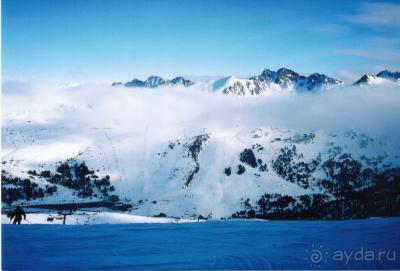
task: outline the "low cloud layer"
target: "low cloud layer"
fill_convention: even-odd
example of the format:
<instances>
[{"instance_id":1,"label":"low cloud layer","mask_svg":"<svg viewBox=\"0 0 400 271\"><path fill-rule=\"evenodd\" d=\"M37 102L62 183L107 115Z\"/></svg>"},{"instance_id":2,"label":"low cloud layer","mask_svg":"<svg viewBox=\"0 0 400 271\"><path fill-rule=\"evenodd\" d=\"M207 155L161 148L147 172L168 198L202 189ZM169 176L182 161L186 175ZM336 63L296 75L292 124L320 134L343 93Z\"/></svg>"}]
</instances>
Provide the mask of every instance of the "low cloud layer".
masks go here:
<instances>
[{"instance_id":1,"label":"low cloud layer","mask_svg":"<svg viewBox=\"0 0 400 271\"><path fill-rule=\"evenodd\" d=\"M120 87L116 88L104 85L88 85L66 88L56 84L7 82L3 84L2 111L2 128L25 123L48 126L57 125L68 126L72 133L83 133L87 129L108 128L116 130L120 133L143 134L146 129L155 141L194 135L203 131L225 131L237 127L252 129L258 127L276 127L301 130L322 130L331 131L347 129L357 129L378 136L382 136L394 139L400 138L400 130L398 118L400 114L400 86L393 84L370 87L342 87L317 93L298 94L290 92L283 92L268 96L246 97L227 96L200 90L198 86L187 88L174 88L140 89Z\"/></svg>"}]
</instances>

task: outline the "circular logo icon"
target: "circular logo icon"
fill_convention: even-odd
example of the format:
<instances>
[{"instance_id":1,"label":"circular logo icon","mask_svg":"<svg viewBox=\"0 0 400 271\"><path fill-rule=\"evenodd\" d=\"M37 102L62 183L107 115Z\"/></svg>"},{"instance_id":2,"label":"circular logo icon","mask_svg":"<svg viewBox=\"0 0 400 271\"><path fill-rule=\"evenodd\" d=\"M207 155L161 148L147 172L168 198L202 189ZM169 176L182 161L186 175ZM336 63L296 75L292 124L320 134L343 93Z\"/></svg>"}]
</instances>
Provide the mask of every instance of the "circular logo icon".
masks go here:
<instances>
[{"instance_id":1,"label":"circular logo icon","mask_svg":"<svg viewBox=\"0 0 400 271\"><path fill-rule=\"evenodd\" d=\"M317 249L310 251L310 259L312 263L320 263L323 259L323 253L319 250L315 250Z\"/></svg>"}]
</instances>

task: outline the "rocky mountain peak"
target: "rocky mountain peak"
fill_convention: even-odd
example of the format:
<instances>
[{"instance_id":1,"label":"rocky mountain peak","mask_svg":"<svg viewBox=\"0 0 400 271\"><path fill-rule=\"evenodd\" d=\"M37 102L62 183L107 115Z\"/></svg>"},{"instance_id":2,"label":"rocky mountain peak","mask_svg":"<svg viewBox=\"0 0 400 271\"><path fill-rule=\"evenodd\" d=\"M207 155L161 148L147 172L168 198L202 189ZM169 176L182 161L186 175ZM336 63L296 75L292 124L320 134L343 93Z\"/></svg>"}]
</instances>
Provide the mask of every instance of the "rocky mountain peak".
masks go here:
<instances>
[{"instance_id":1,"label":"rocky mountain peak","mask_svg":"<svg viewBox=\"0 0 400 271\"><path fill-rule=\"evenodd\" d=\"M161 77L153 75L149 77L144 81L134 78L133 80L125 83L124 86L129 87L144 87L155 88L164 85L182 85L186 87L190 86L194 84L192 81L188 80L183 77L176 77L171 80L166 80ZM120 82L115 82L111 85L114 86L118 86L123 84Z\"/></svg>"},{"instance_id":2,"label":"rocky mountain peak","mask_svg":"<svg viewBox=\"0 0 400 271\"><path fill-rule=\"evenodd\" d=\"M383 70L383 71L378 72L376 76L382 78L388 79L394 81L396 81L400 79L400 72L393 72L389 70Z\"/></svg>"},{"instance_id":3,"label":"rocky mountain peak","mask_svg":"<svg viewBox=\"0 0 400 271\"><path fill-rule=\"evenodd\" d=\"M181 77L176 77L169 81L170 84L175 85L180 84L187 87L188 86L190 86L194 84L193 82L180 76Z\"/></svg>"},{"instance_id":4,"label":"rocky mountain peak","mask_svg":"<svg viewBox=\"0 0 400 271\"><path fill-rule=\"evenodd\" d=\"M400 82L400 72L393 72L389 70L382 70L375 75L369 74L364 74L360 79L353 83L353 85L368 85L386 83L395 82Z\"/></svg>"},{"instance_id":5,"label":"rocky mountain peak","mask_svg":"<svg viewBox=\"0 0 400 271\"><path fill-rule=\"evenodd\" d=\"M161 85L163 85L167 82L164 79L158 76L153 76L155 75L148 77L146 81L145 82L145 87L149 87L153 88L157 87Z\"/></svg>"},{"instance_id":6,"label":"rocky mountain peak","mask_svg":"<svg viewBox=\"0 0 400 271\"><path fill-rule=\"evenodd\" d=\"M213 88L214 90L218 89L222 89L221 93L239 95L256 95L271 91L280 90L292 89L300 91L304 90L308 91L320 89L342 84L340 80L335 79L319 73L314 73L307 77L287 68L281 68L276 71L273 71L269 69L264 69L260 75L252 77L248 79L232 80L224 80L222 85L220 81L216 81ZM233 76L228 78L234 78Z\"/></svg>"}]
</instances>

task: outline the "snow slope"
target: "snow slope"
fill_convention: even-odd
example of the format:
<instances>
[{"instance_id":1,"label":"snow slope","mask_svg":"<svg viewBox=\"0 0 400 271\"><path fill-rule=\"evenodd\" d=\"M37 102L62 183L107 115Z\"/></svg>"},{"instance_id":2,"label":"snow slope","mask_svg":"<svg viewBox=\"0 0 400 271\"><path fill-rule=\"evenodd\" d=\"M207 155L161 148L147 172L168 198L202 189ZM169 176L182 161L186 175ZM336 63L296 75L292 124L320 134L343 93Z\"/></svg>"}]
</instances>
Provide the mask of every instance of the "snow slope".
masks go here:
<instances>
[{"instance_id":1,"label":"snow slope","mask_svg":"<svg viewBox=\"0 0 400 271\"><path fill-rule=\"evenodd\" d=\"M149 217L133 215L125 213L120 213L105 211L92 211L78 211L66 216L66 225L109 224L119 224L142 223L174 223L195 222L199 221L196 219L188 220L190 219L181 219L157 217ZM41 213L27 213L27 220L22 220L22 224L47 224L52 225L63 224L63 215L55 213ZM6 216L2 214L1 219L2 224L9 224L13 223ZM204 220L200 220L200 222L204 222Z\"/></svg>"}]
</instances>

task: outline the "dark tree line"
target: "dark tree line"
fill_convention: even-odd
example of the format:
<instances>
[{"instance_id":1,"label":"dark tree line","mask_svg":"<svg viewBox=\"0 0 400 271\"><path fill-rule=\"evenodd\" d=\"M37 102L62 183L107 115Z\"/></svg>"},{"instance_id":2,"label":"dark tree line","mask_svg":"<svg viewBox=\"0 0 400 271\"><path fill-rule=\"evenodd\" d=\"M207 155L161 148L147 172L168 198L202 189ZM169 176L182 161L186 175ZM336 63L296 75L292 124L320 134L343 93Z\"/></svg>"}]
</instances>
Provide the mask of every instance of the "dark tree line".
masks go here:
<instances>
[{"instance_id":1,"label":"dark tree line","mask_svg":"<svg viewBox=\"0 0 400 271\"><path fill-rule=\"evenodd\" d=\"M400 174L399 169L389 169L374 176L372 185L363 189L345 189L333 199L324 194L317 194L303 195L298 197L276 194L263 194L253 207L248 198L242 202L242 210L233 214L232 218L248 218L277 219L326 219L331 220L344 219L365 218L373 216L400 216Z\"/></svg>"},{"instance_id":2,"label":"dark tree line","mask_svg":"<svg viewBox=\"0 0 400 271\"><path fill-rule=\"evenodd\" d=\"M56 169L56 172L52 172L48 170L39 172L33 171L29 171L28 173L33 176L40 176L46 179L50 183L60 185L76 191L76 195L83 198L90 197L108 197L115 189L110 182L110 176L108 175L101 178L97 175L96 175L94 170L90 170L84 162L78 163L71 160L68 160L59 164Z\"/></svg>"},{"instance_id":3,"label":"dark tree line","mask_svg":"<svg viewBox=\"0 0 400 271\"><path fill-rule=\"evenodd\" d=\"M10 205L15 201L22 200L28 200L26 201L42 198L48 195L51 195L57 192L57 186L53 185L45 185L44 187L40 187L38 184L33 182L29 179L25 178L21 178L14 176L9 175L8 173L3 170L1 176L1 185L2 201Z\"/></svg>"}]
</instances>

